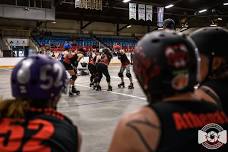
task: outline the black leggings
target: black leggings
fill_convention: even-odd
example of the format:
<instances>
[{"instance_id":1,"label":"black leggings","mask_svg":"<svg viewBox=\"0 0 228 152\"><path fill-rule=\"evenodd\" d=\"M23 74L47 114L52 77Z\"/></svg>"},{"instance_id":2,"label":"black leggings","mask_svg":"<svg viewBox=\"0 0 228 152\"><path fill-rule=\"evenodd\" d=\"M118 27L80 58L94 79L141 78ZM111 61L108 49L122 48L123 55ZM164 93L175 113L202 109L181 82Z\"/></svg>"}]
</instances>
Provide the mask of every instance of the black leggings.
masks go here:
<instances>
[{"instance_id":1,"label":"black leggings","mask_svg":"<svg viewBox=\"0 0 228 152\"><path fill-rule=\"evenodd\" d=\"M93 64L88 64L88 69L91 75L90 78L90 82L93 82L96 77L97 69L96 71L96 66Z\"/></svg>"},{"instance_id":2,"label":"black leggings","mask_svg":"<svg viewBox=\"0 0 228 152\"><path fill-rule=\"evenodd\" d=\"M108 66L104 64L100 63L99 62L96 66L97 71L96 80L97 83L100 83L101 79L102 79L103 75L104 74L106 78L106 80L109 84L110 80L110 75L108 70Z\"/></svg>"}]
</instances>

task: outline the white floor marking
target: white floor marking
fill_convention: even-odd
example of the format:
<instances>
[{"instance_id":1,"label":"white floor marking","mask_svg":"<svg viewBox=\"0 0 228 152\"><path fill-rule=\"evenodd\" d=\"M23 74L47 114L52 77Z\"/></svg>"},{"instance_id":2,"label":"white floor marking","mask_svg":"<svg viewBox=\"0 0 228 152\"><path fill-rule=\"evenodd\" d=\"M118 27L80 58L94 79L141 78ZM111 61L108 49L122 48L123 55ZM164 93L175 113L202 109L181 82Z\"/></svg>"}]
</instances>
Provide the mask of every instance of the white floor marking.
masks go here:
<instances>
[{"instance_id":1,"label":"white floor marking","mask_svg":"<svg viewBox=\"0 0 228 152\"><path fill-rule=\"evenodd\" d=\"M105 92L109 92L110 93L119 95L126 96L138 99L142 100L146 100L146 98L136 96L122 93L110 91L102 90L101 91ZM76 86L84 87L87 88L91 88L89 87L84 85L76 84Z\"/></svg>"},{"instance_id":2,"label":"white floor marking","mask_svg":"<svg viewBox=\"0 0 228 152\"><path fill-rule=\"evenodd\" d=\"M115 76L111 76L111 78L120 79L120 77ZM133 78L132 80L133 80L134 82L138 80ZM125 77L125 78L123 79L128 80L130 79Z\"/></svg>"}]
</instances>

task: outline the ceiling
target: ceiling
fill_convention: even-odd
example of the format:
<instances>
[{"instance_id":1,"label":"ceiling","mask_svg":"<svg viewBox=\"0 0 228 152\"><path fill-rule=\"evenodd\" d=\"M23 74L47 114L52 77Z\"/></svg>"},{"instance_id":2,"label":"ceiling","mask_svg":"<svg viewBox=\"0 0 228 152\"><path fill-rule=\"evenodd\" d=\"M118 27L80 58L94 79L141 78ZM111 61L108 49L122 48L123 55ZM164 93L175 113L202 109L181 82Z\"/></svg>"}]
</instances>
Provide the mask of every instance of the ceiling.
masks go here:
<instances>
[{"instance_id":1,"label":"ceiling","mask_svg":"<svg viewBox=\"0 0 228 152\"><path fill-rule=\"evenodd\" d=\"M226 25L228 22L228 6L223 6L223 2L228 2L228 0L131 0L131 2L146 4L150 4L154 6L154 7L159 6L165 6L169 4L174 4L174 7L165 10L165 18L171 18L175 20L178 27L180 27L185 24L190 27L194 27L209 26L212 22L222 26ZM59 18L79 20L84 20L94 22L92 21L108 22L126 24L134 24L156 26L156 9L154 9L153 16L153 22L147 21L141 21L129 20L128 11L128 3L123 3L122 0L103 0L103 9L102 11L74 8L74 0L56 0L56 17ZM202 9L208 9L208 11L201 14L197 12ZM222 20L218 20L218 18L222 18Z\"/></svg>"}]
</instances>

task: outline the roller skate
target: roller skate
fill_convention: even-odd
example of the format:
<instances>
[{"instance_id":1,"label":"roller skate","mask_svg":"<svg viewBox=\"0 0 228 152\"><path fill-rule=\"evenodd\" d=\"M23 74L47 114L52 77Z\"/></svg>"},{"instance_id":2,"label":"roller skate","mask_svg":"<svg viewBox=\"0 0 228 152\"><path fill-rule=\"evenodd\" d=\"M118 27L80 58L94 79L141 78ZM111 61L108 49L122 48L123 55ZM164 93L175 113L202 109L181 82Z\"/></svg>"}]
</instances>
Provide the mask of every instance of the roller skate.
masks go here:
<instances>
[{"instance_id":1,"label":"roller skate","mask_svg":"<svg viewBox=\"0 0 228 152\"><path fill-rule=\"evenodd\" d=\"M118 84L118 88L125 88L125 83L124 82L120 82L122 83Z\"/></svg>"},{"instance_id":2,"label":"roller skate","mask_svg":"<svg viewBox=\"0 0 228 152\"><path fill-rule=\"evenodd\" d=\"M101 86L99 85L96 86L96 91L101 91Z\"/></svg>"},{"instance_id":3,"label":"roller skate","mask_svg":"<svg viewBox=\"0 0 228 152\"><path fill-rule=\"evenodd\" d=\"M112 87L113 86L109 85L107 91L112 91Z\"/></svg>"},{"instance_id":4,"label":"roller skate","mask_svg":"<svg viewBox=\"0 0 228 152\"><path fill-rule=\"evenodd\" d=\"M94 83L92 81L90 84L90 87L93 87L94 85Z\"/></svg>"},{"instance_id":5,"label":"roller skate","mask_svg":"<svg viewBox=\"0 0 228 152\"><path fill-rule=\"evenodd\" d=\"M128 85L128 89L134 89L134 87L133 83L130 83L129 87Z\"/></svg>"},{"instance_id":6,"label":"roller skate","mask_svg":"<svg viewBox=\"0 0 228 152\"><path fill-rule=\"evenodd\" d=\"M70 92L69 91L69 96L72 96L76 94L76 95L80 95L80 91L78 90L73 86L72 87L72 88Z\"/></svg>"}]
</instances>

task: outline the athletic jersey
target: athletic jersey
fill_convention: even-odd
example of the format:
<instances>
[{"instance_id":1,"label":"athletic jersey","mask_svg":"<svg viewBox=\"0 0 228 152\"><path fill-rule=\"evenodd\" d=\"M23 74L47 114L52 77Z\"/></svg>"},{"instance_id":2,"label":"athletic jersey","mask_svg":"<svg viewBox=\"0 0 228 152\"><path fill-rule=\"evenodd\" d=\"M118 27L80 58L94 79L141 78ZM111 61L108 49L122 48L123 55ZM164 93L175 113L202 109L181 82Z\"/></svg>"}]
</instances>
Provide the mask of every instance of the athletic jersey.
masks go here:
<instances>
[{"instance_id":1,"label":"athletic jersey","mask_svg":"<svg viewBox=\"0 0 228 152\"><path fill-rule=\"evenodd\" d=\"M71 59L73 55L68 53L69 54L64 55L64 61L63 59L64 63L69 64L71 64Z\"/></svg>"},{"instance_id":2,"label":"athletic jersey","mask_svg":"<svg viewBox=\"0 0 228 152\"><path fill-rule=\"evenodd\" d=\"M70 59L71 64L75 67L78 67L78 62L79 64L78 59L78 54L76 54L72 55L72 57Z\"/></svg>"},{"instance_id":3,"label":"athletic jersey","mask_svg":"<svg viewBox=\"0 0 228 152\"><path fill-rule=\"evenodd\" d=\"M96 58L97 58L95 54L90 54L89 59L89 64L93 64L93 66L96 62Z\"/></svg>"},{"instance_id":4,"label":"athletic jersey","mask_svg":"<svg viewBox=\"0 0 228 152\"><path fill-rule=\"evenodd\" d=\"M101 61L99 62L108 66L110 62L112 57L110 55L104 54L101 56Z\"/></svg>"},{"instance_id":5,"label":"athletic jersey","mask_svg":"<svg viewBox=\"0 0 228 152\"><path fill-rule=\"evenodd\" d=\"M66 117L52 109L31 109L31 111L26 113L25 119L20 119L0 118L0 152L78 152L78 131L76 126L74 126L72 122Z\"/></svg>"},{"instance_id":6,"label":"athletic jersey","mask_svg":"<svg viewBox=\"0 0 228 152\"><path fill-rule=\"evenodd\" d=\"M221 104L223 108L227 115L228 113L228 92L227 94L228 86L228 81L222 80L210 80L202 84L202 89L205 86L211 89L216 93L219 98L220 99L215 99L217 98L213 97L213 93L212 95L208 90L208 92L206 91L207 94L213 98L220 104ZM221 102L221 101L225 101L226 102Z\"/></svg>"},{"instance_id":7,"label":"athletic jersey","mask_svg":"<svg viewBox=\"0 0 228 152\"><path fill-rule=\"evenodd\" d=\"M211 123L215 123L223 127L224 131L228 129L228 119L225 115L223 111L216 105L211 103L194 101L187 101L184 102L176 101L171 102L162 102L148 106L154 110L160 120L161 125L161 134L160 141L157 148L156 152L205 152L210 151L198 143L198 130L200 130L206 125ZM212 151L227 152L228 150L228 145L225 145L217 150Z\"/></svg>"},{"instance_id":8,"label":"athletic jersey","mask_svg":"<svg viewBox=\"0 0 228 152\"><path fill-rule=\"evenodd\" d=\"M130 62L125 53L117 53L118 57L118 58L121 62L121 66L125 66L124 67L130 64Z\"/></svg>"}]
</instances>

